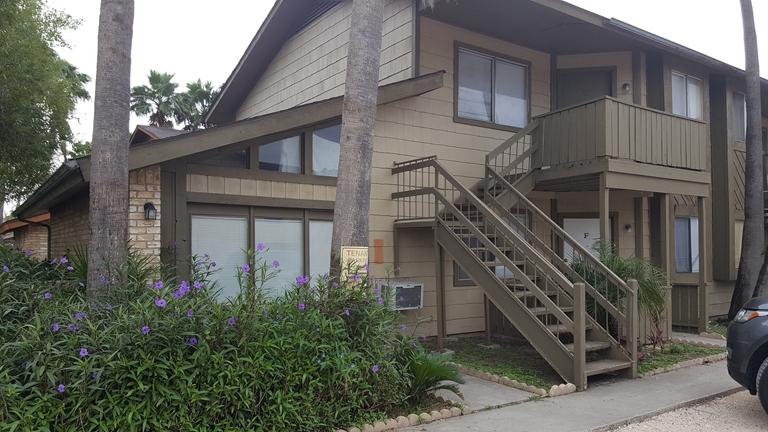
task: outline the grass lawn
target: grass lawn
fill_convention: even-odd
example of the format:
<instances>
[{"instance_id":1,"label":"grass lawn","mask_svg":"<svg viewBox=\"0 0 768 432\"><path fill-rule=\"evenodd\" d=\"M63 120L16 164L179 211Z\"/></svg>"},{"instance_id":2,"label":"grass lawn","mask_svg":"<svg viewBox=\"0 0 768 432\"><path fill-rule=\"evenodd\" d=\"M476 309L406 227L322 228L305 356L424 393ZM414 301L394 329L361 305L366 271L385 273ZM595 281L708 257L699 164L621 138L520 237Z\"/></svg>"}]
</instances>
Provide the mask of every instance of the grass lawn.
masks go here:
<instances>
[{"instance_id":1,"label":"grass lawn","mask_svg":"<svg viewBox=\"0 0 768 432\"><path fill-rule=\"evenodd\" d=\"M462 365L501 376L506 376L519 382L547 389L554 385L563 383L562 379L528 342L522 339L499 337L492 337L492 343L498 344L500 348L491 350L482 348L478 345L486 343L484 337L460 337L457 341L444 343L445 348L454 351L453 361ZM724 353L724 348L706 348L677 344L667 344L663 353L658 349L652 352L649 346L644 349L644 358L638 363L638 373L642 374L657 369L661 369L688 360ZM437 348L435 339L423 342L425 347L433 350Z\"/></svg>"},{"instance_id":2,"label":"grass lawn","mask_svg":"<svg viewBox=\"0 0 768 432\"><path fill-rule=\"evenodd\" d=\"M707 348L671 343L666 346L663 353L659 348L655 351L650 351L650 347L645 347L643 359L639 362L637 370L638 374L646 373L656 369L660 369L668 367L678 363L697 358L700 358L723 353L725 348Z\"/></svg>"},{"instance_id":3,"label":"grass lawn","mask_svg":"<svg viewBox=\"0 0 768 432\"><path fill-rule=\"evenodd\" d=\"M727 330L728 325L730 321L721 317L720 319L714 319L710 320L708 328L708 332L723 335L721 336L726 336Z\"/></svg>"}]
</instances>

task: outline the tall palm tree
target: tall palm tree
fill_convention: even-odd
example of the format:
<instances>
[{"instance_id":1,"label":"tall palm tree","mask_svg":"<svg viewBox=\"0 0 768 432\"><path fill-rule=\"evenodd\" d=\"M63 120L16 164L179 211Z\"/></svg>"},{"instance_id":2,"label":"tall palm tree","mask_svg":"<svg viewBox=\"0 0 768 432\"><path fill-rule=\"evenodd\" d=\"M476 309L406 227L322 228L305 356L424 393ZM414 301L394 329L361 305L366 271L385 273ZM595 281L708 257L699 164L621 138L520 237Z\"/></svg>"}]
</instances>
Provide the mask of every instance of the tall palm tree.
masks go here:
<instances>
[{"instance_id":1,"label":"tall palm tree","mask_svg":"<svg viewBox=\"0 0 768 432\"><path fill-rule=\"evenodd\" d=\"M382 29L384 0L353 0L345 92L343 102L340 153L337 187L337 198L335 202L331 257L331 271L334 276L340 275L340 250L342 246L369 246L369 223L371 179L371 169L373 149L373 131L376 113L382 37Z\"/></svg>"},{"instance_id":2,"label":"tall palm tree","mask_svg":"<svg viewBox=\"0 0 768 432\"><path fill-rule=\"evenodd\" d=\"M106 286L102 278L111 279L109 271L111 266L124 264L127 256L129 184L128 155L128 136L130 112L130 75L132 36L134 13L134 0L101 0L97 57L97 71L95 81L94 108L93 151L91 161L89 221L90 238L88 253L87 295L91 298L97 297Z\"/></svg>"},{"instance_id":3,"label":"tall palm tree","mask_svg":"<svg viewBox=\"0 0 768 432\"><path fill-rule=\"evenodd\" d=\"M199 79L186 84L187 90L179 95L179 109L175 116L177 123L185 123L184 130L193 131L207 126L203 119L219 91L218 89L214 89L210 81L203 82Z\"/></svg>"},{"instance_id":4,"label":"tall palm tree","mask_svg":"<svg viewBox=\"0 0 768 432\"><path fill-rule=\"evenodd\" d=\"M162 127L173 127L173 123L170 119L178 115L180 108L180 95L175 92L179 84L171 82L175 74L161 73L151 69L148 76L149 86L143 85L136 86L131 89L131 103L130 108L137 116L149 116L150 124Z\"/></svg>"},{"instance_id":5,"label":"tall palm tree","mask_svg":"<svg viewBox=\"0 0 768 432\"><path fill-rule=\"evenodd\" d=\"M755 24L751 0L741 0L741 5L744 31L746 95L746 114L747 118L746 141L745 206L745 218L742 242L742 252L739 269L739 276L741 276L742 264L748 262L747 270L757 273L756 266L762 265L753 285L740 289L738 278L729 313L730 317L734 316L745 302L750 298L753 290L755 295L768 295L768 282L766 275L768 268L768 255L763 257L764 248L763 185L763 152L761 132L761 105L759 64ZM750 255L745 258L745 253Z\"/></svg>"}]
</instances>

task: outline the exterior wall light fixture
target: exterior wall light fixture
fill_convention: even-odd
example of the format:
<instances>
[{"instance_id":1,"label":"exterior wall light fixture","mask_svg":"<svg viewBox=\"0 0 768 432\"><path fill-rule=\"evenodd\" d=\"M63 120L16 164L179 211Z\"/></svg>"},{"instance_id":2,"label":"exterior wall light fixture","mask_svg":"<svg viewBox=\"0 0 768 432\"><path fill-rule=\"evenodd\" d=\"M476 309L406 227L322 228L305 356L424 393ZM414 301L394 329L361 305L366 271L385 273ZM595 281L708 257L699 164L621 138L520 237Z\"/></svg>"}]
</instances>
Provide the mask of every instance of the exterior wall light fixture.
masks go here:
<instances>
[{"instance_id":1,"label":"exterior wall light fixture","mask_svg":"<svg viewBox=\"0 0 768 432\"><path fill-rule=\"evenodd\" d=\"M155 220L157 216L157 211L155 207L152 202L148 202L144 204L144 212L145 220Z\"/></svg>"},{"instance_id":2,"label":"exterior wall light fixture","mask_svg":"<svg viewBox=\"0 0 768 432\"><path fill-rule=\"evenodd\" d=\"M623 91L628 93L631 89L631 85L628 83L624 83L622 86Z\"/></svg>"},{"instance_id":3,"label":"exterior wall light fixture","mask_svg":"<svg viewBox=\"0 0 768 432\"><path fill-rule=\"evenodd\" d=\"M632 225L628 223L624 225L624 228L626 233L632 233Z\"/></svg>"}]
</instances>

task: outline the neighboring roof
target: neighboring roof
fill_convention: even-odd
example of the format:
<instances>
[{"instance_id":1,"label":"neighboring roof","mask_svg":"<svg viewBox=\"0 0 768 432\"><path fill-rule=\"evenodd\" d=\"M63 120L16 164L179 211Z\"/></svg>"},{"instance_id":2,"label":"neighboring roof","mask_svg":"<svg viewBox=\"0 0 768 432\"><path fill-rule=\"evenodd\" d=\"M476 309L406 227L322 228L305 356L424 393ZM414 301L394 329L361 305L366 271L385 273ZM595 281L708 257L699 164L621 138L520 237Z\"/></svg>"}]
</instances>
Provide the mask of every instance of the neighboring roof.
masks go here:
<instances>
[{"instance_id":1,"label":"neighboring roof","mask_svg":"<svg viewBox=\"0 0 768 432\"><path fill-rule=\"evenodd\" d=\"M561 0L489 0L485 1L474 0L438 5L433 13L439 15L444 11L454 10L455 19L464 22L468 19L475 19L487 29L493 28L489 20L504 20L502 27L511 32L516 32L530 38L524 45L545 52L558 52L557 49L571 45L578 51L587 46L602 44L606 50L621 46L621 40L632 40L700 62L714 68L744 76L743 70L615 19L609 19ZM286 41L300 29L340 2L316 0L277 0L275 4L212 104L206 117L208 123L219 124L231 122L235 117L235 113ZM516 17L537 12L553 17L561 17L556 24L546 28L528 29L538 21L527 18L518 23L509 23L509 14ZM508 14L487 14L488 7L504 8ZM602 33L588 32L585 26L601 29ZM763 92L768 95L768 80L763 79ZM583 32L590 34L582 38L572 37Z\"/></svg>"},{"instance_id":2,"label":"neighboring roof","mask_svg":"<svg viewBox=\"0 0 768 432\"><path fill-rule=\"evenodd\" d=\"M225 125L177 135L162 139L137 143L129 147L129 169L133 170L192 155L203 155L207 152L213 154L223 147L228 146L234 151L237 143L244 148L251 145L253 139L307 126L341 117L343 97L340 96L322 101L308 104L261 116L246 119ZM23 218L37 215L47 211L75 194L87 189L90 178L90 156L66 162L50 177L23 203L13 212L13 216ZM379 87L377 100L380 105L420 95L442 87L444 70L415 78L409 79Z\"/></svg>"},{"instance_id":3,"label":"neighboring roof","mask_svg":"<svg viewBox=\"0 0 768 432\"><path fill-rule=\"evenodd\" d=\"M50 213L46 213L33 217L26 220L21 220L17 218L11 219L4 222L0 225L0 235L13 230L29 225L29 223L38 223L46 221L50 219Z\"/></svg>"},{"instance_id":4,"label":"neighboring roof","mask_svg":"<svg viewBox=\"0 0 768 432\"><path fill-rule=\"evenodd\" d=\"M134 131L131 135L130 142L131 145L159 139L163 139L187 133L190 131L147 125L137 125Z\"/></svg>"}]
</instances>

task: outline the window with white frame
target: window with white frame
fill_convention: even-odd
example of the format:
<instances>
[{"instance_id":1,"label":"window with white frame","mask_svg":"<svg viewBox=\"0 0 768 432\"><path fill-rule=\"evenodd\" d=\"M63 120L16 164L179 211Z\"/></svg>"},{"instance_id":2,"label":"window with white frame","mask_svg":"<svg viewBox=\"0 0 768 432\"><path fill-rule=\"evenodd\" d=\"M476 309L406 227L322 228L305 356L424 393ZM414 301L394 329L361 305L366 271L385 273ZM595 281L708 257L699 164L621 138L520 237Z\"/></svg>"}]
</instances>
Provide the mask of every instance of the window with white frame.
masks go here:
<instances>
[{"instance_id":1,"label":"window with white frame","mask_svg":"<svg viewBox=\"0 0 768 432\"><path fill-rule=\"evenodd\" d=\"M522 128L527 124L529 115L528 110L528 66L523 64L461 48L458 51L458 74L457 117L493 123L501 125Z\"/></svg>"},{"instance_id":2,"label":"window with white frame","mask_svg":"<svg viewBox=\"0 0 768 432\"><path fill-rule=\"evenodd\" d=\"M702 84L700 79L672 70L672 113L696 119L703 119L703 107Z\"/></svg>"},{"instance_id":3,"label":"window with white frame","mask_svg":"<svg viewBox=\"0 0 768 432\"><path fill-rule=\"evenodd\" d=\"M191 227L192 255L200 257L209 256L219 270L211 276L212 281L216 281L220 290L219 299L224 300L238 296L240 287L235 276L237 267L241 267L247 263L247 257L245 251L248 247L248 223L246 217L236 217L193 215L191 219Z\"/></svg>"},{"instance_id":4,"label":"window with white frame","mask_svg":"<svg viewBox=\"0 0 768 432\"><path fill-rule=\"evenodd\" d=\"M699 250L698 217L675 217L675 269L677 273L698 273L699 269Z\"/></svg>"},{"instance_id":5,"label":"window with white frame","mask_svg":"<svg viewBox=\"0 0 768 432\"><path fill-rule=\"evenodd\" d=\"M746 102L744 93L733 92L732 99L732 106L731 119L733 140L745 141L746 135Z\"/></svg>"}]
</instances>

